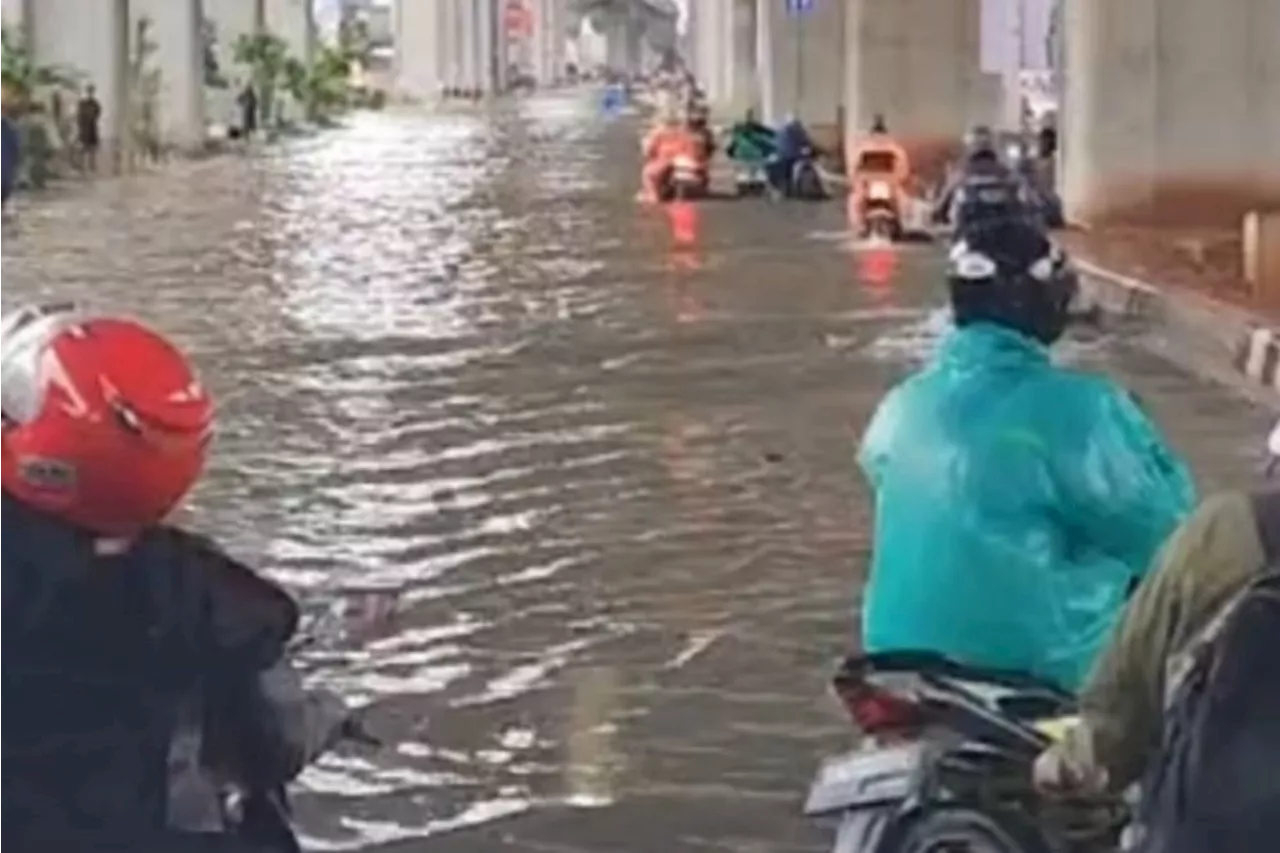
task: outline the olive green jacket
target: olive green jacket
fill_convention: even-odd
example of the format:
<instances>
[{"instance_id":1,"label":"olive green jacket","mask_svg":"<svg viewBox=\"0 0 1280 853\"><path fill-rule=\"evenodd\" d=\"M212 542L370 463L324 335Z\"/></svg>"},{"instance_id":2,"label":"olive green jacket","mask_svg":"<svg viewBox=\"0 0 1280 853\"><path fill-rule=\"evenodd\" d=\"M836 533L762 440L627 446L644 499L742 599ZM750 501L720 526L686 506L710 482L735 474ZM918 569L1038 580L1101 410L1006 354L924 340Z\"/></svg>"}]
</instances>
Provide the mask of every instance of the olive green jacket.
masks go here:
<instances>
[{"instance_id":1,"label":"olive green jacket","mask_svg":"<svg viewBox=\"0 0 1280 853\"><path fill-rule=\"evenodd\" d=\"M1120 791L1139 778L1160 742L1168 676L1174 657L1198 636L1222 608L1264 569L1265 559L1251 500L1247 493L1224 493L1208 498L1180 525L1158 554L1156 568L1148 574L1132 598L1111 642L1094 666L1081 694L1081 724L1066 745L1070 760L1078 765L1106 770L1108 786Z\"/></svg>"}]
</instances>

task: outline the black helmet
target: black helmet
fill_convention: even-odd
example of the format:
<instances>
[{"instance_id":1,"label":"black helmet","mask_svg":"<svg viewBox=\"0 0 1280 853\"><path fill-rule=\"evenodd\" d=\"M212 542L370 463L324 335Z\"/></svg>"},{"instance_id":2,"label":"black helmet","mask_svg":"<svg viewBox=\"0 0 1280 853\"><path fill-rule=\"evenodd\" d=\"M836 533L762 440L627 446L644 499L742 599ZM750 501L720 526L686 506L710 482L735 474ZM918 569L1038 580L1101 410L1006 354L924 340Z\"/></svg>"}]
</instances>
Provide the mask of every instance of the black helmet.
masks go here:
<instances>
[{"instance_id":1,"label":"black helmet","mask_svg":"<svg viewBox=\"0 0 1280 853\"><path fill-rule=\"evenodd\" d=\"M1065 330L1070 316L1070 306L1077 289L1077 277L1066 255L1052 243L1044 233L1032 224L1017 218L977 223L958 234L949 256L948 282L955 322L958 327L978 322L994 323L1014 330L1047 345L1057 340Z\"/></svg>"},{"instance_id":2,"label":"black helmet","mask_svg":"<svg viewBox=\"0 0 1280 853\"><path fill-rule=\"evenodd\" d=\"M999 157L996 148L996 138L991 128L985 125L977 125L969 130L965 135L964 143L967 157Z\"/></svg>"}]
</instances>

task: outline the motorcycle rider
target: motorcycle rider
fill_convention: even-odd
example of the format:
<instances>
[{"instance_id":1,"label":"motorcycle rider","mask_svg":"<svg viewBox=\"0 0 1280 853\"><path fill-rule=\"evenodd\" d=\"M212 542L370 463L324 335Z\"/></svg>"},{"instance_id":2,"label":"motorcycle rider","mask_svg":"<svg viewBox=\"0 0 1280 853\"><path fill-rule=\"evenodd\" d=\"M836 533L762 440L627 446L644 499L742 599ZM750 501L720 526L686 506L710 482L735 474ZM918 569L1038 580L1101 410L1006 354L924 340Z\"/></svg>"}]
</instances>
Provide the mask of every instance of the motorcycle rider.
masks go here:
<instances>
[{"instance_id":1,"label":"motorcycle rider","mask_svg":"<svg viewBox=\"0 0 1280 853\"><path fill-rule=\"evenodd\" d=\"M701 144L701 155L698 159L704 164L709 163L717 151L717 143L715 135L709 123L709 110L704 106L699 105L689 110L686 128Z\"/></svg>"},{"instance_id":2,"label":"motorcycle rider","mask_svg":"<svg viewBox=\"0 0 1280 853\"><path fill-rule=\"evenodd\" d=\"M754 163L763 163L774 151L775 135L773 130L758 120L754 110L748 109L740 122L734 124L730 130L730 141L726 152L731 159Z\"/></svg>"},{"instance_id":3,"label":"motorcycle rider","mask_svg":"<svg viewBox=\"0 0 1280 853\"><path fill-rule=\"evenodd\" d=\"M1166 701L1195 641L1228 603L1268 570L1262 525L1267 524L1280 531L1280 518L1262 518L1251 493L1235 490L1207 497L1164 544L1155 566L1135 592L1113 636L1088 677L1080 696L1079 719L1065 732L1061 741L1046 751L1035 765L1035 780L1043 790L1122 791L1142 777L1160 748ZM1268 440L1268 477L1280 468L1280 427L1278 423ZM1271 512L1280 507L1272 503L1260 505Z\"/></svg>"},{"instance_id":4,"label":"motorcycle rider","mask_svg":"<svg viewBox=\"0 0 1280 853\"><path fill-rule=\"evenodd\" d=\"M661 198L661 186L677 158L683 156L706 162L701 158L703 142L695 137L675 111L663 111L658 114L658 124L646 137L642 144L644 161L641 178L642 182L641 199L645 201L655 201Z\"/></svg>"},{"instance_id":5,"label":"motorcycle rider","mask_svg":"<svg viewBox=\"0 0 1280 853\"><path fill-rule=\"evenodd\" d=\"M955 326L929 364L890 392L880 404L863 438L858 460L875 494L874 548L862 608L862 646L868 653L906 650L935 652L969 666L1018 671L1076 690L1123 606L1131 582L1145 571L1157 547L1192 505L1195 493L1188 471L1131 395L1112 380L1054 365L1048 349L1066 330L1077 279L1064 255L1034 226L1019 220L1000 220L967 228L952 248L948 281Z\"/></svg>"},{"instance_id":6,"label":"motorcycle rider","mask_svg":"<svg viewBox=\"0 0 1280 853\"><path fill-rule=\"evenodd\" d=\"M976 126L965 137L965 154L960 167L940 195L934 209L933 220L939 223L949 223L959 230L972 223L994 219L1035 219L1037 207L1031 187L1002 161L994 133L987 126Z\"/></svg>"},{"instance_id":7,"label":"motorcycle rider","mask_svg":"<svg viewBox=\"0 0 1280 853\"><path fill-rule=\"evenodd\" d=\"M911 199L907 186L912 171L909 157L905 149L889 134L886 121L882 115L877 114L870 132L857 146L850 160L852 164L851 189L849 203L850 221L860 228L870 188L873 183L888 184L891 189L894 208L903 216L907 212Z\"/></svg>"},{"instance_id":8,"label":"motorcycle rider","mask_svg":"<svg viewBox=\"0 0 1280 853\"><path fill-rule=\"evenodd\" d=\"M792 114L787 116L776 137L775 156L767 169L770 186L781 195L790 196L793 191L792 184L796 166L806 159L812 157L815 149L811 138L804 125L796 115Z\"/></svg>"},{"instance_id":9,"label":"motorcycle rider","mask_svg":"<svg viewBox=\"0 0 1280 853\"><path fill-rule=\"evenodd\" d=\"M218 718L237 734L236 751L263 766L291 763L297 755L289 722L270 713L275 700L263 694L260 678L279 665L299 614L286 592L232 560L207 540L163 523L196 482L203 468L214 425L214 405L184 355L161 335L130 319L89 315L60 306L20 311L5 321L0 363L3 426L3 685L5 701L3 818L8 839L24 851L246 851L259 849L229 835L179 831L172 820L169 763L182 718L195 696L223 711Z\"/></svg>"}]
</instances>

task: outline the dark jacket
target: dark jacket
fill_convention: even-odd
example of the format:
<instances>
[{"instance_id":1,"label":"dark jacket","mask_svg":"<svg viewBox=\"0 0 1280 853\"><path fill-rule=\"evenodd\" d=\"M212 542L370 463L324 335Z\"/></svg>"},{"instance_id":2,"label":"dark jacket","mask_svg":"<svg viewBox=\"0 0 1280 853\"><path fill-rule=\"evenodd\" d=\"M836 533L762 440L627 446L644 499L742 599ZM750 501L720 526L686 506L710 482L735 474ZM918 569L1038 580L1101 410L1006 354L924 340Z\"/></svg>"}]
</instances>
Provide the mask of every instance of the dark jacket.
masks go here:
<instances>
[{"instance_id":1,"label":"dark jacket","mask_svg":"<svg viewBox=\"0 0 1280 853\"><path fill-rule=\"evenodd\" d=\"M1031 189L1023 179L993 155L989 157L977 157L968 161L943 190L935 207L934 221L950 223L958 231L980 221L1033 218L1036 212Z\"/></svg>"},{"instance_id":2,"label":"dark jacket","mask_svg":"<svg viewBox=\"0 0 1280 853\"><path fill-rule=\"evenodd\" d=\"M297 606L285 592L228 557L207 540L176 529L159 528L143 536L121 555L102 555L93 537L3 496L3 680L5 723L3 730L3 818L6 839L25 849L73 849L90 842L144 849L135 839L151 839L170 825L170 755L185 712L195 696L222 707L243 749L272 762L282 762L276 723L259 714L259 677L279 662L298 622Z\"/></svg>"}]
</instances>

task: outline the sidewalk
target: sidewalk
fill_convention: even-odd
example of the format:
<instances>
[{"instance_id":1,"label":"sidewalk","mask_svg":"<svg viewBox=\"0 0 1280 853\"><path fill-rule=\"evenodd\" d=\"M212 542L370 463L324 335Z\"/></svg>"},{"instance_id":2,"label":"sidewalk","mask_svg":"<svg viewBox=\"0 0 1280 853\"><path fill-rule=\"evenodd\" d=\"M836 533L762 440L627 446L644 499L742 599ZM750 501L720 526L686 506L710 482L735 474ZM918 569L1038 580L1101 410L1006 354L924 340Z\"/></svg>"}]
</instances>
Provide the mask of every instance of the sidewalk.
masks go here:
<instances>
[{"instance_id":1,"label":"sidewalk","mask_svg":"<svg viewBox=\"0 0 1280 853\"><path fill-rule=\"evenodd\" d=\"M1251 304L1251 290L1244 278L1240 233L1227 230L1176 230L1129 228L1113 228L1094 231L1067 231L1057 237L1080 267L1084 295L1112 315L1141 326L1144 344L1175 362L1206 377L1235 386L1262 403L1280 407L1280 310L1263 311Z\"/></svg>"}]
</instances>

